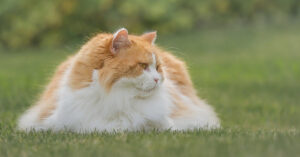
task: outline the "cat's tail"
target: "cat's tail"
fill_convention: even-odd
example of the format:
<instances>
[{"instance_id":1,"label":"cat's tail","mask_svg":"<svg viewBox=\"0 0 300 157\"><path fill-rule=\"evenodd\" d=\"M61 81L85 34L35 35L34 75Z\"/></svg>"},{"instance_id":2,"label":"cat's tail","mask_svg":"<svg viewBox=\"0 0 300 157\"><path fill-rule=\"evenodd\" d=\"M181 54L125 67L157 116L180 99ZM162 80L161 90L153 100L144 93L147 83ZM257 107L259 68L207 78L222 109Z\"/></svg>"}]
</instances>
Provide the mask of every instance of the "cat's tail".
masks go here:
<instances>
[{"instance_id":1,"label":"cat's tail","mask_svg":"<svg viewBox=\"0 0 300 157\"><path fill-rule=\"evenodd\" d=\"M220 121L218 117L213 108L204 101L203 100L199 100L197 105L189 105L191 111L194 111L190 114L188 114L174 118L174 127L171 129L176 130L191 130L198 129L207 130L220 129L221 127Z\"/></svg>"}]
</instances>

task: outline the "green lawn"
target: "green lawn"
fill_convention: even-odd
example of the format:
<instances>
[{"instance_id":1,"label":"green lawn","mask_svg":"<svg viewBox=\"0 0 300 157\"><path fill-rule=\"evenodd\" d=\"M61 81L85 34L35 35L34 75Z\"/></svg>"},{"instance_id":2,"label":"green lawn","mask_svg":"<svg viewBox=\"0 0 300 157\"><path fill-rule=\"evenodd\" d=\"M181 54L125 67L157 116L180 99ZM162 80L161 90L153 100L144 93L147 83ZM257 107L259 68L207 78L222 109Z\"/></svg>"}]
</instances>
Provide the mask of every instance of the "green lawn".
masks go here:
<instances>
[{"instance_id":1,"label":"green lawn","mask_svg":"<svg viewBox=\"0 0 300 157\"><path fill-rule=\"evenodd\" d=\"M212 28L201 31L162 37L158 39L158 44L173 52L187 62L195 85L201 97L205 99L213 106L221 118L223 129L212 131L198 131L182 133L176 132L164 132L101 134L97 133L85 135L66 132L58 133L44 132L27 134L16 130L16 121L19 115L32 104L52 73L56 66L76 49L67 47L60 49L48 48L6 52L1 49L0 56L0 156L104 156L187 156L214 156L218 157L229 156L259 156L282 157L299 156L300 150L300 25L296 23L284 26L244 27L234 27L217 29Z\"/></svg>"}]
</instances>

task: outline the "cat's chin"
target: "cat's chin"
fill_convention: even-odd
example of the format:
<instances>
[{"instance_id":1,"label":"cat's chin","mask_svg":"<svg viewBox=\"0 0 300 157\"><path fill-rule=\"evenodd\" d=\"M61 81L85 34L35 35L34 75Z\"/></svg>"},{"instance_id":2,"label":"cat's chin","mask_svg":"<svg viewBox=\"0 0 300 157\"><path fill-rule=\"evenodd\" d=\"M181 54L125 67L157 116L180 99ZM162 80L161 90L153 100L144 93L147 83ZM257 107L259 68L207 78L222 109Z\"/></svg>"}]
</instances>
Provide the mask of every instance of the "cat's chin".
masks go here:
<instances>
[{"instance_id":1,"label":"cat's chin","mask_svg":"<svg viewBox=\"0 0 300 157\"><path fill-rule=\"evenodd\" d=\"M151 92L156 89L156 86L153 87L148 89L144 89L136 87L137 90L143 92L147 92L145 93L150 92Z\"/></svg>"},{"instance_id":2,"label":"cat's chin","mask_svg":"<svg viewBox=\"0 0 300 157\"><path fill-rule=\"evenodd\" d=\"M152 87L154 88L147 89L143 89L136 87L135 90L136 88L136 93L137 93L135 97L138 98L140 98L144 99L153 95L154 94L158 87L156 86Z\"/></svg>"}]
</instances>

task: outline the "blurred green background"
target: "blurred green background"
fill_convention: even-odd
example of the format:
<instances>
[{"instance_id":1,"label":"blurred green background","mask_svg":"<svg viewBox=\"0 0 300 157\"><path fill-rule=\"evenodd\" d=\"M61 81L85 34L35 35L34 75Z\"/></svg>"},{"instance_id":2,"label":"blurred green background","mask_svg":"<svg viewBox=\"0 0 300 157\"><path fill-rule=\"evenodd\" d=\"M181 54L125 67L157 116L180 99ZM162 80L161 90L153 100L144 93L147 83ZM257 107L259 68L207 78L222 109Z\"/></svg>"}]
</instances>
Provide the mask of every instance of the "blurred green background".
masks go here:
<instances>
[{"instance_id":1,"label":"blurred green background","mask_svg":"<svg viewBox=\"0 0 300 157\"><path fill-rule=\"evenodd\" d=\"M221 27L225 25L238 25L242 24L246 25L253 24L276 23L285 23L300 16L300 0L129 0L50 0L46 1L38 0L2 0L0 7L0 47L5 48L18 48L34 46L57 46L89 37L97 32L106 31L114 31L121 27L125 27L134 33L140 33L149 30L158 30L159 34L179 32L184 32L207 27Z\"/></svg>"},{"instance_id":2,"label":"blurred green background","mask_svg":"<svg viewBox=\"0 0 300 157\"><path fill-rule=\"evenodd\" d=\"M129 156L162 156L166 157L183 156L209 156L222 157L237 156L288 157L299 156L300 152L300 7L300 0L171 0L167 1L159 0L81 0L0 0L0 157L13 156L19 157L36 156L50 157L83 156ZM57 66L70 55L76 53L80 46L96 33L103 32L112 32L121 27L126 27L130 33L138 34L151 30L158 30L158 39L156 44L173 53L186 62L199 96L213 106L221 120L223 129L211 131L196 130L189 132L145 132L106 134L108 133L79 134L68 132L33 132L28 134L17 130L16 125L19 116L33 104L43 90Z\"/></svg>"}]
</instances>

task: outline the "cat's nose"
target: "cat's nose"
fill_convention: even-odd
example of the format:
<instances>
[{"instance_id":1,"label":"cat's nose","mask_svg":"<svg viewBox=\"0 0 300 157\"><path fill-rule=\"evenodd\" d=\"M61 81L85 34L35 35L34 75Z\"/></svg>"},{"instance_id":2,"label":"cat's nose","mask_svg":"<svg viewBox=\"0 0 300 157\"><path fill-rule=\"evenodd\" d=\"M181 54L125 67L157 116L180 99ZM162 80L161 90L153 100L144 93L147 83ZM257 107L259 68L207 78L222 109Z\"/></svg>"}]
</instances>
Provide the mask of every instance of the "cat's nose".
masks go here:
<instances>
[{"instance_id":1,"label":"cat's nose","mask_svg":"<svg viewBox=\"0 0 300 157\"><path fill-rule=\"evenodd\" d=\"M154 78L154 80L157 84L159 80L159 78Z\"/></svg>"}]
</instances>

